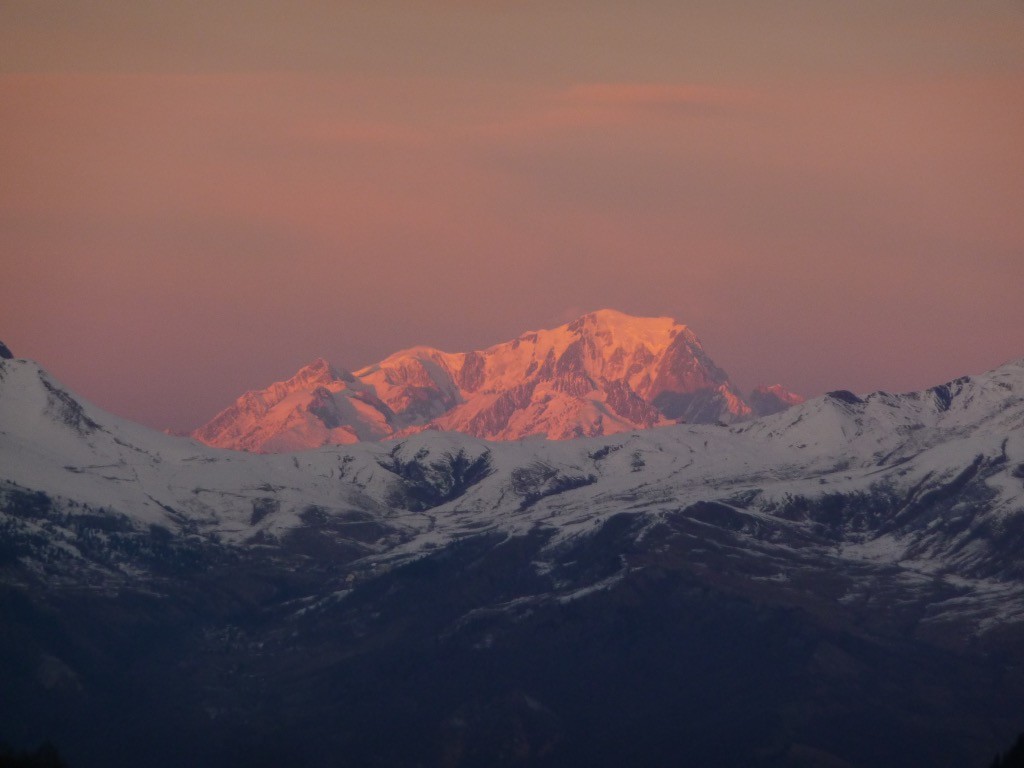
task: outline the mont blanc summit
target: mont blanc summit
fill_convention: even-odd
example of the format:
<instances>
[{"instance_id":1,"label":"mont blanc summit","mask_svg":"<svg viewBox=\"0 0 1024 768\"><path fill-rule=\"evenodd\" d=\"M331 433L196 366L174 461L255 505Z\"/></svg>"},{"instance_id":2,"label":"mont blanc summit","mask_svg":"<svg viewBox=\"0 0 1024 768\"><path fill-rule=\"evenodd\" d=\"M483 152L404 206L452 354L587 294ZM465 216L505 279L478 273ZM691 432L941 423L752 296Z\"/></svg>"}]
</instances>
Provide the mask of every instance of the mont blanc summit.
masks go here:
<instances>
[{"instance_id":1,"label":"mont blanc summit","mask_svg":"<svg viewBox=\"0 0 1024 768\"><path fill-rule=\"evenodd\" d=\"M679 423L731 423L789 407L803 399L777 386L757 389L747 401L710 357L692 330L668 317L642 318L607 309L593 312L554 329L533 331L483 350L455 354L424 346L406 349L352 373L337 370L320 358L287 380L244 395L192 435L212 446L269 453L403 436L428 429L453 431L493 440L514 440L533 435L556 439L606 435Z\"/></svg>"}]
</instances>

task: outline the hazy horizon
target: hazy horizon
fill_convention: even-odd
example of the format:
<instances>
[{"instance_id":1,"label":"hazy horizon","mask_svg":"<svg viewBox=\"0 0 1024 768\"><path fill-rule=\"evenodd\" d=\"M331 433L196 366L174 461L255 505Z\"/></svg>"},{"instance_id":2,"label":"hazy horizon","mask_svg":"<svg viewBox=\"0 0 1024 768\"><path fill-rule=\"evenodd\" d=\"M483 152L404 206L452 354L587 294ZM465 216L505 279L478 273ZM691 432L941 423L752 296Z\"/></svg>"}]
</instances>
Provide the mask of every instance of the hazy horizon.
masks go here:
<instances>
[{"instance_id":1,"label":"hazy horizon","mask_svg":"<svg viewBox=\"0 0 1024 768\"><path fill-rule=\"evenodd\" d=\"M792 0L756 6L730 2L565 3L384 0L378 3L222 3L202 8L131 2L46 5L17 0L0 5L0 244L0 337L16 355L37 360L74 391L116 414L159 428L193 429L249 389L261 389L320 356L353 370L420 343L454 352L481 349L605 306L640 316L670 316L689 326L741 389L774 382L809 397L832 389L910 391L1024 357L1024 139L1024 6L1018 0L867 2Z\"/></svg>"}]
</instances>

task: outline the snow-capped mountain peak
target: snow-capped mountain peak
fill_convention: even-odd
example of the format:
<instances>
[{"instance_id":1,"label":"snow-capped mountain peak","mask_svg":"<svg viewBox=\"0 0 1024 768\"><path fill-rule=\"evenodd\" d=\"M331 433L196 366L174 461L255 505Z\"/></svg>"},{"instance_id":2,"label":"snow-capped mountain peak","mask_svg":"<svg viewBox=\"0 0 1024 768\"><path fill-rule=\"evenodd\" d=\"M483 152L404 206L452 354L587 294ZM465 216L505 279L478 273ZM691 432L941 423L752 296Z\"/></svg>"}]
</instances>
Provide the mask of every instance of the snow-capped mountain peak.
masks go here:
<instances>
[{"instance_id":1,"label":"snow-capped mountain peak","mask_svg":"<svg viewBox=\"0 0 1024 768\"><path fill-rule=\"evenodd\" d=\"M213 446L260 452L275 452L302 449L327 444L346 444L368 439L379 439L391 433L389 409L379 401L373 391L349 372L339 370L322 358L318 358L288 379L273 384L265 390L247 392L208 423L193 433L194 438Z\"/></svg>"},{"instance_id":2,"label":"snow-capped mountain peak","mask_svg":"<svg viewBox=\"0 0 1024 768\"><path fill-rule=\"evenodd\" d=\"M427 429L451 430L489 439L517 439L533 434L559 440L649 428L679 422L731 422L782 409L800 400L780 390L764 395L752 407L732 385L725 372L715 365L692 330L669 317L638 317L604 308L553 329L534 330L482 350L453 354L423 345L403 350L350 374L337 371L320 358L290 378L261 391L249 393L193 434L196 438L213 445L263 452L406 435Z\"/></svg>"},{"instance_id":3,"label":"snow-capped mountain peak","mask_svg":"<svg viewBox=\"0 0 1024 768\"><path fill-rule=\"evenodd\" d=\"M300 369L292 378L285 382L286 385L293 388L314 383L329 383L337 381L353 382L354 378L352 374L346 371L341 371L333 366L325 358L319 357L308 365Z\"/></svg>"}]
</instances>

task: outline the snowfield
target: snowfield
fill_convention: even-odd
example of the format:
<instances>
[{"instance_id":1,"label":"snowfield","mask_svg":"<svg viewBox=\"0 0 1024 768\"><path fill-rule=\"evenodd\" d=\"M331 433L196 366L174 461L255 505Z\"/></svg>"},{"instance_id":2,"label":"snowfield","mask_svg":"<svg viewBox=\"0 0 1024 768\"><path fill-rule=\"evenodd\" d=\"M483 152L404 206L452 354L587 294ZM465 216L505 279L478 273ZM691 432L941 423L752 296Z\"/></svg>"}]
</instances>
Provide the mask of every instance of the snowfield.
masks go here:
<instances>
[{"instance_id":1,"label":"snowfield","mask_svg":"<svg viewBox=\"0 0 1024 768\"><path fill-rule=\"evenodd\" d=\"M641 516L649 526L702 505L715 511L701 524L724 526L756 548L791 548L845 561L897 566L911 573L927 573L989 600L992 577L1007 574L1007 611L1020 610L1021 555L999 535L1024 523L1024 360L923 392L903 395L833 393L762 419L731 426L681 425L582 440L490 442L460 434L428 431L395 441L336 446L289 454L259 455L210 448L191 439L166 436L106 414L68 393L33 362L14 360L0 362L0 479L8 489L44 492L68 517L105 510L123 515L135 527L158 526L175 534L202 536L233 547L266 546L305 524L310 508L329 518L364 513L388 527L388 535L362 545L373 564L404 560L481 531L520 536L540 525L557 531L550 545L591 531L621 512ZM75 540L57 535L54 543L74 555ZM6 516L8 529L33 524ZM812 510L830 506L826 517Z\"/></svg>"},{"instance_id":2,"label":"snowfield","mask_svg":"<svg viewBox=\"0 0 1024 768\"><path fill-rule=\"evenodd\" d=\"M683 753L699 764L769 768L827 765L981 765L1019 731L1024 693L1024 360L915 394L829 394L767 417L725 425L678 425L565 441L534 437L501 443L433 429L396 439L277 454L240 453L150 431L101 411L69 392L31 361L7 359L0 362L0 673L7 687L0 709L12 739L28 745L49 737L83 768L130 762L155 766L289 764L297 754L308 766L405 766L670 764Z\"/></svg>"}]
</instances>

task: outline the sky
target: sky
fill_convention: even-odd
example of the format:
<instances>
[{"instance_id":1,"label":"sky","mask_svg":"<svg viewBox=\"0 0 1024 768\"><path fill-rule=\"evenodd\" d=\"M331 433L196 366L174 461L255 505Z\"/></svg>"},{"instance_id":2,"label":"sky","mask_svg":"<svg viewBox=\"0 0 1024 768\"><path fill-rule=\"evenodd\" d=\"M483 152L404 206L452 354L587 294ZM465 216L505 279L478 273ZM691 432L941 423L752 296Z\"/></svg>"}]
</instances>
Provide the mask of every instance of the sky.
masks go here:
<instances>
[{"instance_id":1,"label":"sky","mask_svg":"<svg viewBox=\"0 0 1024 768\"><path fill-rule=\"evenodd\" d=\"M910 391L1024 357L1024 3L1020 0L614 0L395 0L311 2L2 1L0 9L0 337L17 355L37 360L69 388L107 410L154 427L185 431L201 424L244 392L287 377L319 355L350 371L420 343L455 352L481 348L606 307L644 316L669 315L690 326L740 389L775 382L808 396L834 389Z\"/></svg>"}]
</instances>

